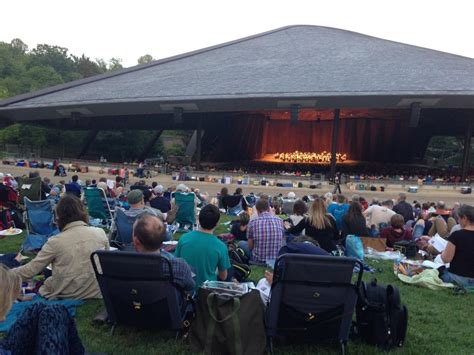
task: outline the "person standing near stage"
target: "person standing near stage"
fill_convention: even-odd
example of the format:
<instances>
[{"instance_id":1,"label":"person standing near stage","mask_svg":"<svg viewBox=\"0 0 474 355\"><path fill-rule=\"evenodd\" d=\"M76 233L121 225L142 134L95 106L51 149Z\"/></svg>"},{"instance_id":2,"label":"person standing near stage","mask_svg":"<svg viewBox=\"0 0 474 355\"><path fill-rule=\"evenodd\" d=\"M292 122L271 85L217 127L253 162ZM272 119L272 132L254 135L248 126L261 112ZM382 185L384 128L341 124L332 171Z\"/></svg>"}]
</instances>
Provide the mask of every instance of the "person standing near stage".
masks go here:
<instances>
[{"instance_id":1,"label":"person standing near stage","mask_svg":"<svg viewBox=\"0 0 474 355\"><path fill-rule=\"evenodd\" d=\"M334 179L334 189L333 194L339 193L340 194L342 193L340 185L340 173L336 173Z\"/></svg>"}]
</instances>

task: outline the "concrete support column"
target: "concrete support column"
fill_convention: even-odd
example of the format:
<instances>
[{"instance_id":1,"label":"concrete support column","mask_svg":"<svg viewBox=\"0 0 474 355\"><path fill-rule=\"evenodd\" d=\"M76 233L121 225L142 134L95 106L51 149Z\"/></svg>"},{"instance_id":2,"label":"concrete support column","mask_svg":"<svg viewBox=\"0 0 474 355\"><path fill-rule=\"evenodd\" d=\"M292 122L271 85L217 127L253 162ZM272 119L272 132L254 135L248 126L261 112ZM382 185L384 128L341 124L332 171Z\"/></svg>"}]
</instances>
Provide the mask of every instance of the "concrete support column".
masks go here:
<instances>
[{"instance_id":1,"label":"concrete support column","mask_svg":"<svg viewBox=\"0 0 474 355\"><path fill-rule=\"evenodd\" d=\"M335 178L336 170L336 165L337 161L336 159L337 145L339 128L340 120L340 109L335 109L334 112L333 126L332 135L331 158L330 178L333 179Z\"/></svg>"}]
</instances>

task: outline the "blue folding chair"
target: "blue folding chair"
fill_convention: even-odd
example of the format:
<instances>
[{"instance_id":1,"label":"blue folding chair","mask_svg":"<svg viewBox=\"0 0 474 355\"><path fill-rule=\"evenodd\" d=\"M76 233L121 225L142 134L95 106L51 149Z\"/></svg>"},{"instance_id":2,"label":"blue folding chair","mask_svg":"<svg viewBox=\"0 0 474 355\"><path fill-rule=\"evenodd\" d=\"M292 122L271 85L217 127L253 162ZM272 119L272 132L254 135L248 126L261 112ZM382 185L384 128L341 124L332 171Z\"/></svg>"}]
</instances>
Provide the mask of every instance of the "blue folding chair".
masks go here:
<instances>
[{"instance_id":1,"label":"blue folding chair","mask_svg":"<svg viewBox=\"0 0 474 355\"><path fill-rule=\"evenodd\" d=\"M54 217L53 204L51 200L36 201L32 201L26 197L24 199L24 204L26 209L25 220L28 234L22 246L23 252L32 252L40 250L50 237L59 233L59 231L54 222Z\"/></svg>"},{"instance_id":2,"label":"blue folding chair","mask_svg":"<svg viewBox=\"0 0 474 355\"><path fill-rule=\"evenodd\" d=\"M115 245L121 249L125 247L130 246L132 243L133 225L138 216L134 216L132 217L127 215L123 209L117 208L116 210L114 224L116 231L115 239L111 240L111 244Z\"/></svg>"}]
</instances>

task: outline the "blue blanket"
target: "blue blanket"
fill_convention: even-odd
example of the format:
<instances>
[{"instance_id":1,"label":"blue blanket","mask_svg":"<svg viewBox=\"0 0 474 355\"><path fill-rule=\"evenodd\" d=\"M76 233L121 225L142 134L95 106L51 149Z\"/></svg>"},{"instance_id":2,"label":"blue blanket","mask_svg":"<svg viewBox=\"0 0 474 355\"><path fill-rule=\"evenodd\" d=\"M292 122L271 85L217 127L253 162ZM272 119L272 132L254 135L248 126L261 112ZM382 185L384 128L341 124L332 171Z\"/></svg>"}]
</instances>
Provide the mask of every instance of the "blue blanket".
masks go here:
<instances>
[{"instance_id":1,"label":"blue blanket","mask_svg":"<svg viewBox=\"0 0 474 355\"><path fill-rule=\"evenodd\" d=\"M50 301L38 295L30 301L19 302L15 303L10 311L7 315L6 320L0 323L0 332L7 332L16 321L26 308L32 304L38 302L53 304L57 304L65 306L71 316L75 316L76 311L76 307L82 305L85 301L75 300L55 300Z\"/></svg>"}]
</instances>

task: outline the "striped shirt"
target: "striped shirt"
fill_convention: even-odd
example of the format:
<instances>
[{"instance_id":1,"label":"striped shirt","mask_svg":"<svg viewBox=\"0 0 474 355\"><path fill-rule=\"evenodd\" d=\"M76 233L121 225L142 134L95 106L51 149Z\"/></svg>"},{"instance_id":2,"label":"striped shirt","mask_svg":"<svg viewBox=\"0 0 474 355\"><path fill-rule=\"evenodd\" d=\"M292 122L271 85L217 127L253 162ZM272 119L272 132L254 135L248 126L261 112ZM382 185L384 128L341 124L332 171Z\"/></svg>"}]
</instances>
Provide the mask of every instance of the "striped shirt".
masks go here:
<instances>
[{"instance_id":1,"label":"striped shirt","mask_svg":"<svg viewBox=\"0 0 474 355\"><path fill-rule=\"evenodd\" d=\"M284 234L285 232L283 222L279 217L273 215L269 212L263 212L255 219L250 221L247 230L247 238L254 241L254 247L252 251L252 258L255 262L264 263L270 260L275 260L280 249L284 244Z\"/></svg>"}]
</instances>

